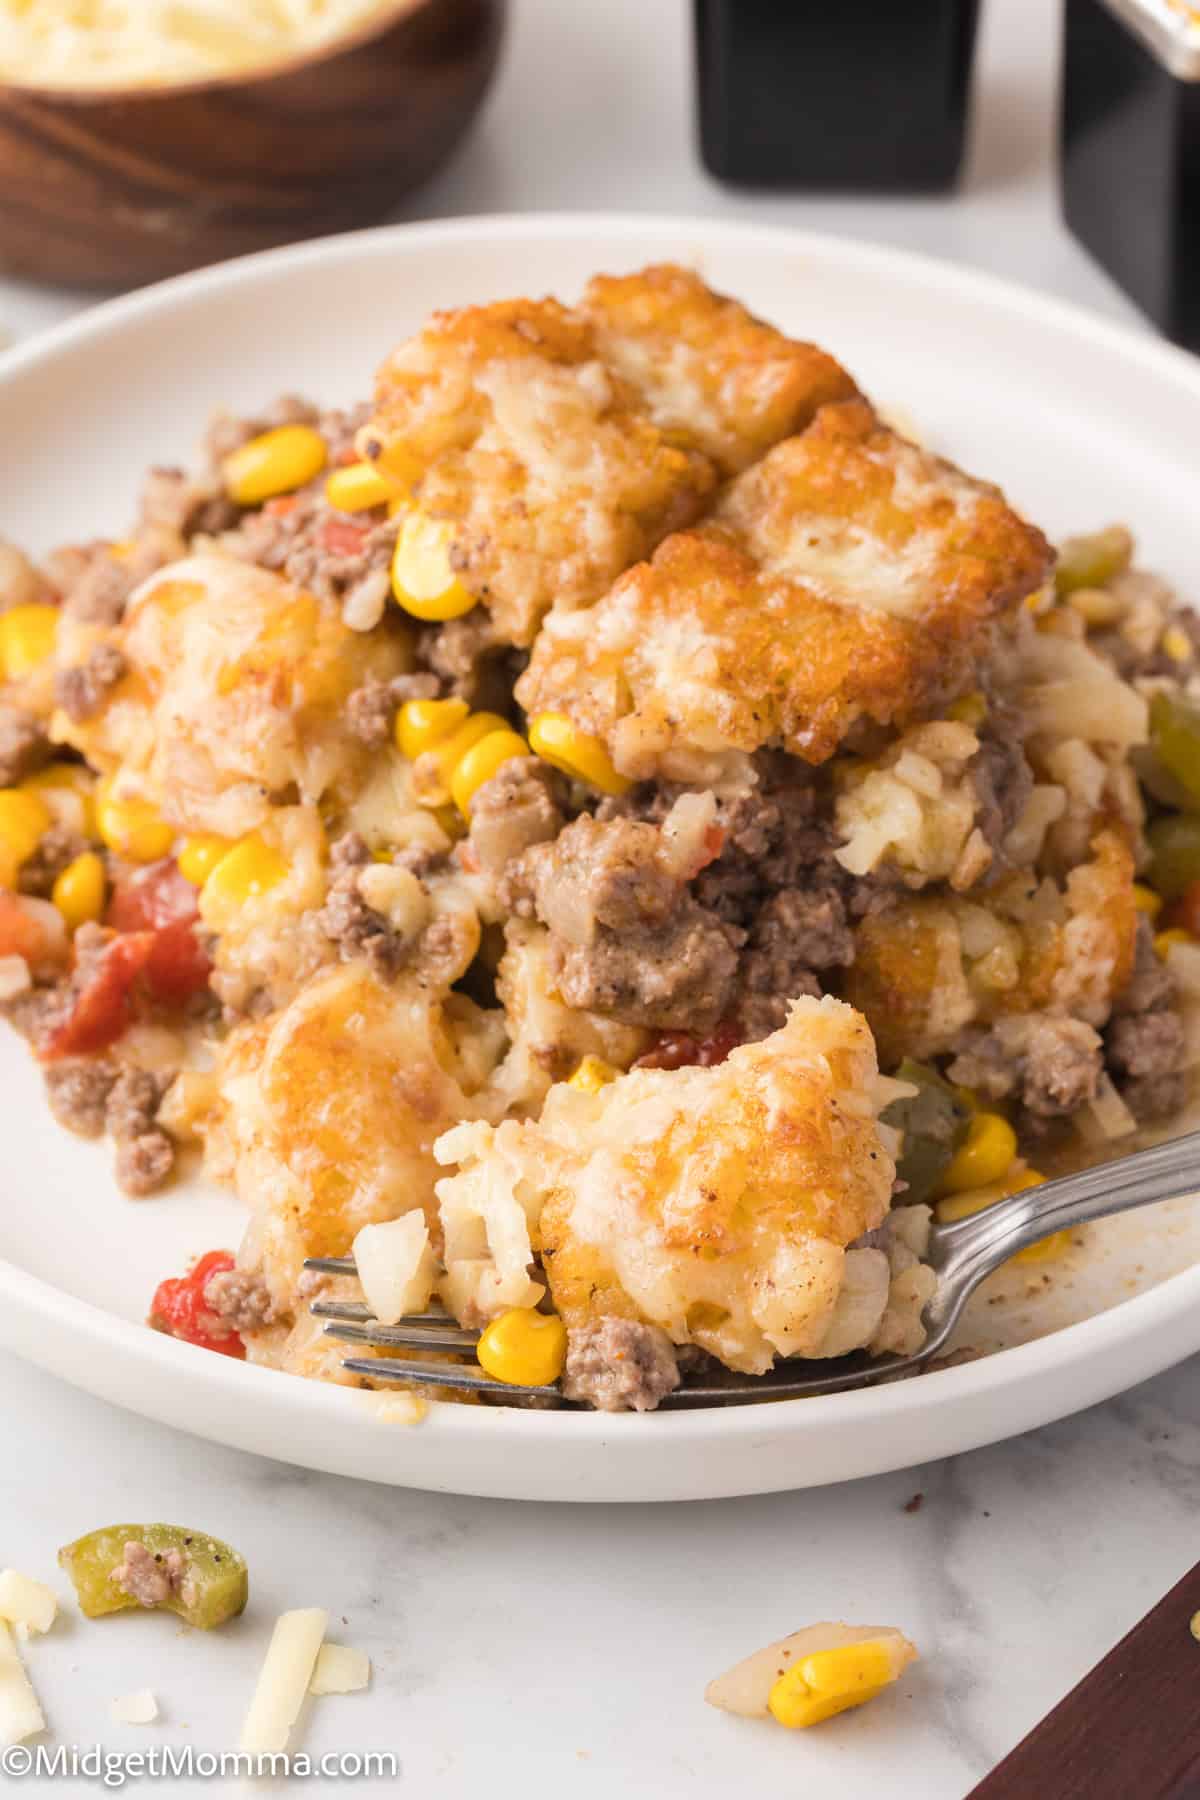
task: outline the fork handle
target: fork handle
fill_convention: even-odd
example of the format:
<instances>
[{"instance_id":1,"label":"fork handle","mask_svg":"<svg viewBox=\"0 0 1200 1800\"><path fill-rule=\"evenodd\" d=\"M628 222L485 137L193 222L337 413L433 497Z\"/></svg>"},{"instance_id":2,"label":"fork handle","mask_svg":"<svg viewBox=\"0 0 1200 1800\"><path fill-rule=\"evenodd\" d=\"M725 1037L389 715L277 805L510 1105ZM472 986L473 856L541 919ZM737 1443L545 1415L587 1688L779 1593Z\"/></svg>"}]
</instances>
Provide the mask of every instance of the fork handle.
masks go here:
<instances>
[{"instance_id":1,"label":"fork handle","mask_svg":"<svg viewBox=\"0 0 1200 1800\"><path fill-rule=\"evenodd\" d=\"M1013 1255L1060 1230L1193 1193L1200 1189L1200 1130L1136 1153L1026 1189L958 1222L934 1227L930 1259L940 1274L939 1292L949 1291L955 1320L973 1288ZM927 1313L938 1311L936 1295ZM944 1325L945 1320L931 1318L929 1323Z\"/></svg>"}]
</instances>

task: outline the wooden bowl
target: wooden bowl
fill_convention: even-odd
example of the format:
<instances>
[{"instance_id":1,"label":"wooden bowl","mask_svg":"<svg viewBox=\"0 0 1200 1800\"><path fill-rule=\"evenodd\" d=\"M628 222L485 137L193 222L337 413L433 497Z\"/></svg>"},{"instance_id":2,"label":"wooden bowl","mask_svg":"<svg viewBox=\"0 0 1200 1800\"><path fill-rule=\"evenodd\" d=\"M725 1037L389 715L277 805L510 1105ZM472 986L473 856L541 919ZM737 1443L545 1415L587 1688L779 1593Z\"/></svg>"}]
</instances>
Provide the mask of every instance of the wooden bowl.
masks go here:
<instances>
[{"instance_id":1,"label":"wooden bowl","mask_svg":"<svg viewBox=\"0 0 1200 1800\"><path fill-rule=\"evenodd\" d=\"M393 209L402 195L431 175L458 142L482 101L498 57L507 0L398 0L394 9L334 44L248 74L156 88L56 89L0 84L0 268L9 273L82 286L129 286L261 248L372 223Z\"/></svg>"}]
</instances>

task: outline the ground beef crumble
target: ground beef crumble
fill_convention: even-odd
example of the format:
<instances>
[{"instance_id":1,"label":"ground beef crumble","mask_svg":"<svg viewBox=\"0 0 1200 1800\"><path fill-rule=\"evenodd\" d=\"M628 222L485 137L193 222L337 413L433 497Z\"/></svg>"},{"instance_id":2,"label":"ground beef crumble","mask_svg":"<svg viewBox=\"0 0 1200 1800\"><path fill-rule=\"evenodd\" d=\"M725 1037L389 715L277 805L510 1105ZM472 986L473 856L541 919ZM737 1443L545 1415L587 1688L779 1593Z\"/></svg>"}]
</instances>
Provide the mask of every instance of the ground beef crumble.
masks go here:
<instances>
[{"instance_id":1,"label":"ground beef crumble","mask_svg":"<svg viewBox=\"0 0 1200 1800\"><path fill-rule=\"evenodd\" d=\"M1178 1110L1186 1097L1187 1081L1182 1066L1186 1050L1184 1027L1177 1008L1176 984L1170 970L1154 952L1151 926L1144 917L1139 923L1133 974L1124 991L1118 996L1105 1035L1105 1057L1114 1082L1139 1123L1155 1122Z\"/></svg>"},{"instance_id":2,"label":"ground beef crumble","mask_svg":"<svg viewBox=\"0 0 1200 1800\"><path fill-rule=\"evenodd\" d=\"M96 714L104 705L111 690L121 681L127 670L126 658L115 645L99 644L94 646L83 663L60 671L55 678L55 700L73 722L81 723Z\"/></svg>"},{"instance_id":3,"label":"ground beef crumble","mask_svg":"<svg viewBox=\"0 0 1200 1800\"><path fill-rule=\"evenodd\" d=\"M337 949L343 962L363 958L381 980L392 980L411 955L412 943L395 930L386 917L368 905L359 889L359 875L371 860L365 840L358 833L347 833L330 849L334 873L324 906L317 912L317 924Z\"/></svg>"},{"instance_id":4,"label":"ground beef crumble","mask_svg":"<svg viewBox=\"0 0 1200 1800\"><path fill-rule=\"evenodd\" d=\"M369 680L350 694L346 702L346 724L353 736L370 747L381 747L390 741L396 709L408 701L433 699L439 697L441 682L429 671L398 676L389 681Z\"/></svg>"},{"instance_id":5,"label":"ground beef crumble","mask_svg":"<svg viewBox=\"0 0 1200 1800\"><path fill-rule=\"evenodd\" d=\"M280 1316L266 1283L261 1276L236 1269L217 1271L204 1287L204 1299L209 1308L233 1330L239 1333L253 1332L275 1323Z\"/></svg>"},{"instance_id":6,"label":"ground beef crumble","mask_svg":"<svg viewBox=\"0 0 1200 1800\"><path fill-rule=\"evenodd\" d=\"M502 906L511 906L512 898L508 890L508 869L522 854L536 844L551 842L564 826L560 778L538 758L513 758L476 792L472 799L468 846L471 859L494 890Z\"/></svg>"},{"instance_id":7,"label":"ground beef crumble","mask_svg":"<svg viewBox=\"0 0 1200 1800\"><path fill-rule=\"evenodd\" d=\"M81 834L61 826L52 826L42 837L32 855L20 867L18 883L21 892L36 897L48 897L58 876L73 861L90 846Z\"/></svg>"},{"instance_id":8,"label":"ground beef crumble","mask_svg":"<svg viewBox=\"0 0 1200 1800\"><path fill-rule=\"evenodd\" d=\"M48 1066L44 1072L48 1100L53 1117L65 1128L81 1136L92 1138L102 1135L106 1128L106 1108L109 1095L119 1073L117 1065L109 1060L81 1058L64 1060Z\"/></svg>"},{"instance_id":9,"label":"ground beef crumble","mask_svg":"<svg viewBox=\"0 0 1200 1800\"><path fill-rule=\"evenodd\" d=\"M652 1410L680 1384L680 1371L675 1346L661 1328L618 1316L605 1316L570 1330L562 1387L565 1398L608 1412Z\"/></svg>"},{"instance_id":10,"label":"ground beef crumble","mask_svg":"<svg viewBox=\"0 0 1200 1800\"><path fill-rule=\"evenodd\" d=\"M0 702L0 786L7 787L15 786L43 765L52 754L52 746L43 724L31 714L12 704Z\"/></svg>"},{"instance_id":11,"label":"ground beef crumble","mask_svg":"<svg viewBox=\"0 0 1200 1800\"><path fill-rule=\"evenodd\" d=\"M192 1588L187 1561L178 1547L159 1554L151 1553L144 1543L134 1540L124 1545L122 1562L111 1572L110 1578L116 1586L144 1608L155 1608L177 1595L190 1605Z\"/></svg>"}]
</instances>

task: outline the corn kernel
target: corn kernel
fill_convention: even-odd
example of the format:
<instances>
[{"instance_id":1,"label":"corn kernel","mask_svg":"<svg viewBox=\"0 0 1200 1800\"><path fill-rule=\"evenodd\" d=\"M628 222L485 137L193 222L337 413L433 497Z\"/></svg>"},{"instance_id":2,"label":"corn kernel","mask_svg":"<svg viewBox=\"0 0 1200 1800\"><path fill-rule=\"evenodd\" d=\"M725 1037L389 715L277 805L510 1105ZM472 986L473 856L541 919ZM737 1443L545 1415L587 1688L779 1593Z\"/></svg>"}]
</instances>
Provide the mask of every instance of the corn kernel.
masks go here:
<instances>
[{"instance_id":1,"label":"corn kernel","mask_svg":"<svg viewBox=\"0 0 1200 1800\"><path fill-rule=\"evenodd\" d=\"M1054 590L1048 583L1027 595L1024 602L1025 608L1036 616L1044 614L1053 605L1055 597Z\"/></svg>"},{"instance_id":2,"label":"corn kernel","mask_svg":"<svg viewBox=\"0 0 1200 1800\"><path fill-rule=\"evenodd\" d=\"M413 506L413 502L407 493L397 493L389 500L387 509L388 519L403 517Z\"/></svg>"},{"instance_id":3,"label":"corn kernel","mask_svg":"<svg viewBox=\"0 0 1200 1800\"><path fill-rule=\"evenodd\" d=\"M947 709L947 718L956 722L961 722L973 728L982 724L988 716L988 707L986 697L980 692L976 691L963 696Z\"/></svg>"},{"instance_id":4,"label":"corn kernel","mask_svg":"<svg viewBox=\"0 0 1200 1800\"><path fill-rule=\"evenodd\" d=\"M1070 1248L1072 1240L1070 1230L1060 1230L1049 1235L1014 1255L1010 1260L1014 1264L1034 1265L1054 1260L1060 1257Z\"/></svg>"},{"instance_id":5,"label":"corn kernel","mask_svg":"<svg viewBox=\"0 0 1200 1800\"><path fill-rule=\"evenodd\" d=\"M472 714L452 732L425 751L415 767L411 784L413 796L419 804L430 807L440 807L451 798L451 783L456 770L468 751L490 734L510 731L507 721L497 713L481 712Z\"/></svg>"},{"instance_id":6,"label":"corn kernel","mask_svg":"<svg viewBox=\"0 0 1200 1800\"><path fill-rule=\"evenodd\" d=\"M277 427L253 438L226 457L222 464L222 475L227 493L237 505L249 507L302 487L320 473L327 461L327 447L319 432L310 426L294 424Z\"/></svg>"},{"instance_id":7,"label":"corn kernel","mask_svg":"<svg viewBox=\"0 0 1200 1800\"><path fill-rule=\"evenodd\" d=\"M1161 648L1172 661L1182 664L1192 660L1193 650L1191 641L1182 628L1177 625L1171 625L1163 634L1161 641Z\"/></svg>"},{"instance_id":8,"label":"corn kernel","mask_svg":"<svg viewBox=\"0 0 1200 1800\"><path fill-rule=\"evenodd\" d=\"M1104 588L1086 587L1073 590L1067 597L1067 603L1073 611L1080 615L1088 627L1105 627L1116 623L1126 611L1125 604L1118 595Z\"/></svg>"},{"instance_id":9,"label":"corn kernel","mask_svg":"<svg viewBox=\"0 0 1200 1800\"><path fill-rule=\"evenodd\" d=\"M603 1059L593 1055L587 1055L580 1062L570 1077L567 1085L579 1091L589 1094L594 1094L617 1078L619 1071Z\"/></svg>"},{"instance_id":10,"label":"corn kernel","mask_svg":"<svg viewBox=\"0 0 1200 1800\"><path fill-rule=\"evenodd\" d=\"M1163 905L1163 898L1148 886L1142 883L1134 883L1132 889L1133 902L1137 911L1152 920L1156 918Z\"/></svg>"},{"instance_id":11,"label":"corn kernel","mask_svg":"<svg viewBox=\"0 0 1200 1800\"><path fill-rule=\"evenodd\" d=\"M511 1385L527 1387L551 1385L562 1373L566 1361L567 1338L565 1326L557 1315L540 1313L531 1309L518 1308L510 1310L491 1322L480 1337L476 1350L479 1365L493 1378Z\"/></svg>"},{"instance_id":12,"label":"corn kernel","mask_svg":"<svg viewBox=\"0 0 1200 1800\"><path fill-rule=\"evenodd\" d=\"M92 772L82 763L52 762L25 779L21 785L24 791L64 790L76 795L81 805L80 829L87 838L95 838L97 834L94 798L96 783Z\"/></svg>"},{"instance_id":13,"label":"corn kernel","mask_svg":"<svg viewBox=\"0 0 1200 1800\"><path fill-rule=\"evenodd\" d=\"M616 772L602 740L579 730L567 716L561 713L548 712L537 715L529 724L530 747L540 758L571 777L583 781L607 794L622 794L631 786L630 781Z\"/></svg>"},{"instance_id":14,"label":"corn kernel","mask_svg":"<svg viewBox=\"0 0 1200 1800\"><path fill-rule=\"evenodd\" d=\"M403 517L392 562L392 590L397 603L407 612L422 620L445 621L460 617L471 611L478 602L454 573L450 559L451 527L445 522L430 518L415 508Z\"/></svg>"},{"instance_id":15,"label":"corn kernel","mask_svg":"<svg viewBox=\"0 0 1200 1800\"><path fill-rule=\"evenodd\" d=\"M167 855L174 840L174 830L149 803L139 799L118 800L113 797L111 780L99 783L96 798L96 823L98 835L104 844L117 855L134 862L151 862Z\"/></svg>"},{"instance_id":16,"label":"corn kernel","mask_svg":"<svg viewBox=\"0 0 1200 1800\"><path fill-rule=\"evenodd\" d=\"M410 701L401 706L396 716L394 732L397 749L411 761L451 735L469 716L467 701L455 698L443 700L420 700Z\"/></svg>"},{"instance_id":17,"label":"corn kernel","mask_svg":"<svg viewBox=\"0 0 1200 1800\"><path fill-rule=\"evenodd\" d=\"M971 1117L966 1138L943 1173L939 1190L944 1194L957 1194L983 1187L1002 1178L1006 1174L1015 1158L1017 1149L1016 1136L1010 1124L1001 1115L990 1112L977 1112Z\"/></svg>"},{"instance_id":18,"label":"corn kernel","mask_svg":"<svg viewBox=\"0 0 1200 1800\"><path fill-rule=\"evenodd\" d=\"M51 899L72 932L83 924L99 920L104 907L107 887L106 871L102 858L92 850L75 857L58 875L51 890Z\"/></svg>"},{"instance_id":19,"label":"corn kernel","mask_svg":"<svg viewBox=\"0 0 1200 1800\"><path fill-rule=\"evenodd\" d=\"M40 603L29 603L14 607L0 616L0 663L5 680L15 680L25 677L46 660L54 652L60 614L57 607Z\"/></svg>"},{"instance_id":20,"label":"corn kernel","mask_svg":"<svg viewBox=\"0 0 1200 1800\"><path fill-rule=\"evenodd\" d=\"M907 1660L902 1646L882 1637L833 1648L803 1658L777 1678L768 1697L769 1709L778 1722L792 1729L805 1728L872 1699L897 1678Z\"/></svg>"},{"instance_id":21,"label":"corn kernel","mask_svg":"<svg viewBox=\"0 0 1200 1800\"><path fill-rule=\"evenodd\" d=\"M49 810L37 794L17 788L0 788L0 887L11 888L16 885L17 874L21 866L35 851L42 836L50 827L52 820Z\"/></svg>"},{"instance_id":22,"label":"corn kernel","mask_svg":"<svg viewBox=\"0 0 1200 1800\"><path fill-rule=\"evenodd\" d=\"M203 885L216 866L233 846L233 840L213 834L193 834L184 839L177 855L177 861L180 871L191 884L198 887Z\"/></svg>"},{"instance_id":23,"label":"corn kernel","mask_svg":"<svg viewBox=\"0 0 1200 1800\"><path fill-rule=\"evenodd\" d=\"M1154 936L1153 945L1156 954L1160 959L1165 960L1174 946L1194 942L1193 935L1183 928L1176 927L1159 932Z\"/></svg>"},{"instance_id":24,"label":"corn kernel","mask_svg":"<svg viewBox=\"0 0 1200 1800\"><path fill-rule=\"evenodd\" d=\"M237 841L216 863L204 884L203 892L206 903L215 900L218 904L235 905L264 894L280 883L288 874L288 865L284 857L255 832Z\"/></svg>"},{"instance_id":25,"label":"corn kernel","mask_svg":"<svg viewBox=\"0 0 1200 1800\"><path fill-rule=\"evenodd\" d=\"M326 498L333 507L345 512L354 512L371 509L387 503L393 498L395 491L369 462L360 462L336 469L328 478L325 487Z\"/></svg>"},{"instance_id":26,"label":"corn kernel","mask_svg":"<svg viewBox=\"0 0 1200 1800\"><path fill-rule=\"evenodd\" d=\"M463 755L456 765L450 780L451 796L464 817L469 817L472 800L479 789L496 774L506 762L529 755L529 745L516 733L509 730L495 730L484 736Z\"/></svg>"}]
</instances>

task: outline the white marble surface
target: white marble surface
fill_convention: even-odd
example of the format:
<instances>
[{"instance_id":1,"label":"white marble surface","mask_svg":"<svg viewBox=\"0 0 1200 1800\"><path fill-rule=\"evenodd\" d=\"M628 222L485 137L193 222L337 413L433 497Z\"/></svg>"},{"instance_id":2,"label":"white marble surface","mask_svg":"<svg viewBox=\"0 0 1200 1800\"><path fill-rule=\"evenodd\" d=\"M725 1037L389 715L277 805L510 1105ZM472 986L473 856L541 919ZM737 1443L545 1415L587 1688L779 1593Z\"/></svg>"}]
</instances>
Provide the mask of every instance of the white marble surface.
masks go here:
<instances>
[{"instance_id":1,"label":"white marble surface","mask_svg":"<svg viewBox=\"0 0 1200 1800\"><path fill-rule=\"evenodd\" d=\"M528 1793L689 1797L730 1791L957 1800L1194 1561L1200 1406L1190 1365L1073 1421L951 1462L845 1488L686 1508L541 1509L364 1487L219 1450L92 1402L15 1362L0 1358L5 1400L0 1479L0 1561L48 1577L56 1545L103 1520L151 1516L183 1521L231 1538L248 1554L254 1576L251 1610L234 1628L208 1640L157 1617L65 1623L27 1654L57 1742L131 1749L167 1742L214 1750L232 1745L275 1611L291 1605L326 1604L338 1635L371 1651L377 1672L371 1693L313 1705L296 1741L302 1749L394 1751L409 1792L452 1797ZM516 0L508 59L478 132L411 215L554 208L636 208L765 219L897 242L1006 273L1122 319L1135 315L1059 224L1051 163L1055 9L1047 0L992 0L981 49L973 152L964 192L952 202L750 197L724 192L701 172L693 152L686 10L682 0L606 0L599 6ZM924 1661L879 1705L801 1738L713 1714L700 1701L705 1680L736 1656L801 1623L828 1616L901 1624L919 1644ZM81 297L0 282L0 323L22 336L76 310ZM109 1724L110 1697L148 1683L160 1693L163 1722L143 1729Z\"/></svg>"}]
</instances>

